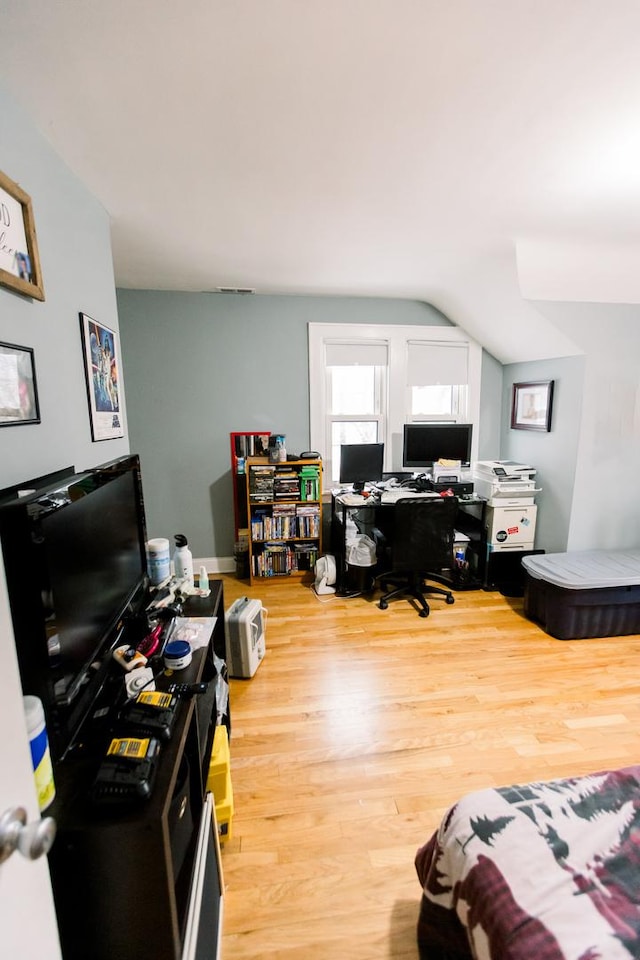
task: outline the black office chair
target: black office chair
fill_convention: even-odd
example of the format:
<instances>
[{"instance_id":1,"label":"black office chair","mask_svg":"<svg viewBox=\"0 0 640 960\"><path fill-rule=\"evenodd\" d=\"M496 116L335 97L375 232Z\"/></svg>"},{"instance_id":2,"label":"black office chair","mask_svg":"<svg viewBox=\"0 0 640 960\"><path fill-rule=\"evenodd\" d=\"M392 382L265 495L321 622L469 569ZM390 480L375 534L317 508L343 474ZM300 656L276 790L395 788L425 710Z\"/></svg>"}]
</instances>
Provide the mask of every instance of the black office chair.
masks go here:
<instances>
[{"instance_id":1,"label":"black office chair","mask_svg":"<svg viewBox=\"0 0 640 960\"><path fill-rule=\"evenodd\" d=\"M447 604L454 604L454 598L450 590L426 585L423 579L430 573L437 576L444 569L451 570L453 563L453 549L458 502L456 497L435 498L408 498L398 500L395 505L391 554L391 569L377 578L384 592L392 585L395 589L385 592L379 601L379 608L386 609L390 600L396 597L405 596L414 598L420 606L419 615L426 618L430 611L425 594L444 595Z\"/></svg>"}]
</instances>

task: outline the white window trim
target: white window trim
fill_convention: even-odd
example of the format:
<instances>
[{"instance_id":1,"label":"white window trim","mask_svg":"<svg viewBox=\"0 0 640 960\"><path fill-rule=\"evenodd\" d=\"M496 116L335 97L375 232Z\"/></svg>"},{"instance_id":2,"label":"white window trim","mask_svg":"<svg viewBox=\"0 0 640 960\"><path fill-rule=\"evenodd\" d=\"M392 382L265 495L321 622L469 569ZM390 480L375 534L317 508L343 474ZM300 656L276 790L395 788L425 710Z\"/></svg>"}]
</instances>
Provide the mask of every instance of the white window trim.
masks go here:
<instances>
[{"instance_id":1,"label":"white window trim","mask_svg":"<svg viewBox=\"0 0 640 960\"><path fill-rule=\"evenodd\" d=\"M406 409L406 392L409 342L466 344L468 349L468 421L474 424L471 461L478 460L482 347L457 326L424 326L308 323L310 411L310 447L319 451L327 461L330 453L326 450L325 415L327 408L327 388L325 376L326 342L385 342L388 349L388 413L385 441L385 470L402 470L402 440Z\"/></svg>"}]
</instances>

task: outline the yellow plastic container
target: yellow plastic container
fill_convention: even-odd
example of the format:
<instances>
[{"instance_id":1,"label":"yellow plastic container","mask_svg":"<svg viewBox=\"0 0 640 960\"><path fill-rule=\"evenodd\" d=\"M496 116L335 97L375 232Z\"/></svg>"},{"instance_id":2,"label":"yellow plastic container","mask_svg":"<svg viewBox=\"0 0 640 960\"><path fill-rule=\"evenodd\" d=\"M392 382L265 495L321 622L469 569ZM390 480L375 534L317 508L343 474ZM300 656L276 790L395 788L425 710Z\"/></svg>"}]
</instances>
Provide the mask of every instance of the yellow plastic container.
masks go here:
<instances>
[{"instance_id":1,"label":"yellow plastic container","mask_svg":"<svg viewBox=\"0 0 640 960\"><path fill-rule=\"evenodd\" d=\"M221 842L231 839L232 833L232 822L234 811L233 794L230 773L229 771L226 779L224 800L223 798L218 802L216 797L215 807L219 838Z\"/></svg>"},{"instance_id":2,"label":"yellow plastic container","mask_svg":"<svg viewBox=\"0 0 640 960\"><path fill-rule=\"evenodd\" d=\"M230 765L230 754L227 727L223 725L218 725L215 730L207 780L207 789L213 794L219 835L221 842L231 838L232 826L232 821L234 810Z\"/></svg>"},{"instance_id":3,"label":"yellow plastic container","mask_svg":"<svg viewBox=\"0 0 640 960\"><path fill-rule=\"evenodd\" d=\"M215 730L207 780L207 789L213 793L215 803L224 801L227 787L227 779L230 779L230 756L227 727L222 724L217 726Z\"/></svg>"}]
</instances>

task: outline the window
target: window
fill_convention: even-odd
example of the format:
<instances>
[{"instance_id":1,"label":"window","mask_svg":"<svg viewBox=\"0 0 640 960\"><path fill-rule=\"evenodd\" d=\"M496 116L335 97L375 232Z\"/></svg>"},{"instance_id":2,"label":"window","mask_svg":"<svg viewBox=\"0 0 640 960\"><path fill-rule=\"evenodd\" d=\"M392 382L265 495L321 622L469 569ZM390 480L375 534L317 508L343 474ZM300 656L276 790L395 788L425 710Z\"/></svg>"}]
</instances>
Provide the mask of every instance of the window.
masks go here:
<instances>
[{"instance_id":1,"label":"window","mask_svg":"<svg viewBox=\"0 0 640 960\"><path fill-rule=\"evenodd\" d=\"M325 350L326 392L326 418L323 450L330 452L331 480L337 483L339 466L339 448L341 444L352 443L382 442L385 432L385 409L387 358L387 346L383 343L349 343L344 341L336 343L327 342Z\"/></svg>"},{"instance_id":2,"label":"window","mask_svg":"<svg viewBox=\"0 0 640 960\"><path fill-rule=\"evenodd\" d=\"M466 344L413 341L408 343L407 381L408 391L406 420L436 420L465 421L468 402L468 348Z\"/></svg>"},{"instance_id":3,"label":"window","mask_svg":"<svg viewBox=\"0 0 640 960\"><path fill-rule=\"evenodd\" d=\"M402 470L402 440L404 423L430 420L479 423L481 348L459 328L451 326L423 327L334 324L309 324L310 413L310 445L322 453L326 477L334 484L338 479L340 443L385 442L385 471ZM477 429L474 433L474 452L477 447Z\"/></svg>"}]
</instances>

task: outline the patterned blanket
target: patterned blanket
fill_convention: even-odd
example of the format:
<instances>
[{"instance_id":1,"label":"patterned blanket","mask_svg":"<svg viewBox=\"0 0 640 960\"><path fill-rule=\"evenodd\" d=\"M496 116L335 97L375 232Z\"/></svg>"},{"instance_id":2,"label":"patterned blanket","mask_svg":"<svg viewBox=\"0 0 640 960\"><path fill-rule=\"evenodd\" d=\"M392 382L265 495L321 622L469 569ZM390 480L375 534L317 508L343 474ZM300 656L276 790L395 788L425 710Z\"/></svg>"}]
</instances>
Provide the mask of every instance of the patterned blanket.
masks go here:
<instances>
[{"instance_id":1,"label":"patterned blanket","mask_svg":"<svg viewBox=\"0 0 640 960\"><path fill-rule=\"evenodd\" d=\"M449 810L435 835L416 853L416 868L423 891L418 928L421 957L431 960L626 960L640 957L640 765L586 776L485 790L467 795Z\"/></svg>"}]
</instances>

